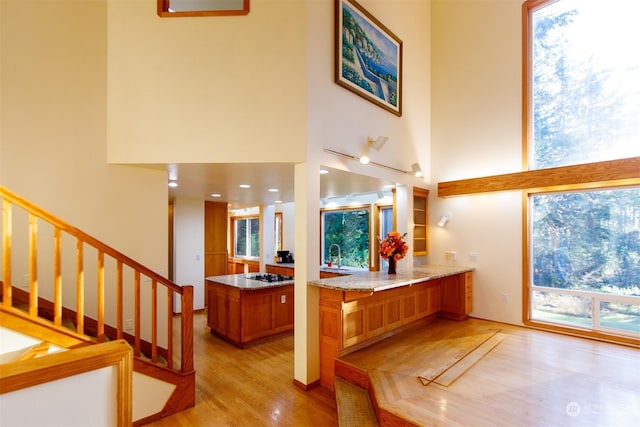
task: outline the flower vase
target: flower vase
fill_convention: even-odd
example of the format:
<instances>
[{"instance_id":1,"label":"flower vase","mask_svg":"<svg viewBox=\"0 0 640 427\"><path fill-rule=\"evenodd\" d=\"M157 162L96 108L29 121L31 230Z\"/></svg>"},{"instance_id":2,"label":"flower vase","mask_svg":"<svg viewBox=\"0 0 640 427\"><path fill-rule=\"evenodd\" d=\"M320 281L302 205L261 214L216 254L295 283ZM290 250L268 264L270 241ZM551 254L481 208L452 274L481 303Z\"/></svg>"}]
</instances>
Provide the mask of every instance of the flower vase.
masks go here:
<instances>
[{"instance_id":1,"label":"flower vase","mask_svg":"<svg viewBox=\"0 0 640 427\"><path fill-rule=\"evenodd\" d=\"M388 274L396 274L396 262L397 262L394 256L392 256L388 258Z\"/></svg>"}]
</instances>

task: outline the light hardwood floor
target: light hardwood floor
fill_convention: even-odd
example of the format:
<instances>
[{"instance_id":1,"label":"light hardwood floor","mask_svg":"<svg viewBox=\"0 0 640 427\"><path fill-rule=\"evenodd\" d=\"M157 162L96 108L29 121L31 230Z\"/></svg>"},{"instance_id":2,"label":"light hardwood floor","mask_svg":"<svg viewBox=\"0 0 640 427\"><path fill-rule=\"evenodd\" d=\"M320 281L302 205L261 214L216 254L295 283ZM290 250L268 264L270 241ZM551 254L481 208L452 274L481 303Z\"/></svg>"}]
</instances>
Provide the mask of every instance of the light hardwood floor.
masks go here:
<instances>
[{"instance_id":1,"label":"light hardwood floor","mask_svg":"<svg viewBox=\"0 0 640 427\"><path fill-rule=\"evenodd\" d=\"M640 425L640 349L543 332L475 319L460 322L440 320L407 331L368 348L341 358L370 372L371 382L382 384L376 392L382 405L419 425L446 426L594 426L630 427ZM293 336L285 336L242 350L210 335L203 312L195 316L196 407L148 425L155 426L337 426L337 416L333 393L321 387L304 393L293 385ZM442 376L425 386L417 377L436 373L451 360L465 359L470 343L472 348L497 332L501 333L502 339L471 365L459 371L459 375L448 378L445 386Z\"/></svg>"},{"instance_id":2,"label":"light hardwood floor","mask_svg":"<svg viewBox=\"0 0 640 427\"><path fill-rule=\"evenodd\" d=\"M476 319L460 322L438 319L429 325L416 327L362 350L343 357L342 361L368 372L379 405L398 418L416 425L441 426L596 426L628 427L640 426L640 349L539 331Z\"/></svg>"},{"instance_id":3,"label":"light hardwood floor","mask_svg":"<svg viewBox=\"0 0 640 427\"><path fill-rule=\"evenodd\" d=\"M196 373L196 405L192 408L146 425L157 427L194 427L227 426L247 427L272 426L338 426L335 399L332 392L319 387L307 392L301 390L293 385L293 335L280 336L245 349L240 349L210 333L206 323L206 313L200 311L194 315L194 361Z\"/></svg>"}]
</instances>

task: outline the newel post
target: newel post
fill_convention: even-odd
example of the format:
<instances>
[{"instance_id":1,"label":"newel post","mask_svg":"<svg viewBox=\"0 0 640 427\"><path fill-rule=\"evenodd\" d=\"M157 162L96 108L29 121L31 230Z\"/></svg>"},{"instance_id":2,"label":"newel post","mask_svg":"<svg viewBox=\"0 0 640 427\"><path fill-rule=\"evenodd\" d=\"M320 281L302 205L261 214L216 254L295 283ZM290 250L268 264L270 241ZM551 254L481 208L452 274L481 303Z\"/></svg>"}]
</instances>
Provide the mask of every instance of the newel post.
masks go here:
<instances>
[{"instance_id":1,"label":"newel post","mask_svg":"<svg viewBox=\"0 0 640 427\"><path fill-rule=\"evenodd\" d=\"M194 287L191 285L186 285L182 287L183 291L181 301L181 307L182 315L181 324L181 373L187 373L194 371L193 352L193 293Z\"/></svg>"}]
</instances>

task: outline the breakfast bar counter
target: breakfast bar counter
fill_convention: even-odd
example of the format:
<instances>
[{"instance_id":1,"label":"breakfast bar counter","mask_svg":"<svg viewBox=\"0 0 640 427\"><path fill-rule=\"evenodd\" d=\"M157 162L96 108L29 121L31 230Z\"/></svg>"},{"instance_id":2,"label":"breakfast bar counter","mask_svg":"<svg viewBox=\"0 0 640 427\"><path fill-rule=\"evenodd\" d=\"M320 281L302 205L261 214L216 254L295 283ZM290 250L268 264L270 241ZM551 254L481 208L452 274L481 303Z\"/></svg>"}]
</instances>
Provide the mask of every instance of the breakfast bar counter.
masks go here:
<instances>
[{"instance_id":1,"label":"breakfast bar counter","mask_svg":"<svg viewBox=\"0 0 640 427\"><path fill-rule=\"evenodd\" d=\"M405 329L414 323L421 322L427 323L430 318L438 317L460 320L467 318L472 309L472 268L462 267L428 265L415 268L410 272L390 275L383 272L363 272L327 279L322 279L309 282L310 286L320 287L320 384L333 391L336 367L335 358L347 354L372 344Z\"/></svg>"},{"instance_id":2,"label":"breakfast bar counter","mask_svg":"<svg viewBox=\"0 0 640 427\"><path fill-rule=\"evenodd\" d=\"M311 285L336 290L352 292L378 292L411 285L430 280L440 279L448 276L457 275L473 271L473 268L456 266L427 265L413 268L411 272L406 273L388 274L384 272L357 272L335 269L338 272L344 272L340 276L308 282Z\"/></svg>"}]
</instances>

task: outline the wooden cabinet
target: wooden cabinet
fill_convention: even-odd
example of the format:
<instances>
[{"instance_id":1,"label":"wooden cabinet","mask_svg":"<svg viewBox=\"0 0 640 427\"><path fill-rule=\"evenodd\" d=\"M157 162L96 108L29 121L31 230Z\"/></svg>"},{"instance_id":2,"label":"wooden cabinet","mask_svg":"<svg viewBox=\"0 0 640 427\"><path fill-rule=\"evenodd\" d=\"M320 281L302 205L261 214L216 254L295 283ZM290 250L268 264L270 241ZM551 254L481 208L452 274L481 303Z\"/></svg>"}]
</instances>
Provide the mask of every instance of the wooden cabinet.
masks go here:
<instances>
[{"instance_id":1,"label":"wooden cabinet","mask_svg":"<svg viewBox=\"0 0 640 427\"><path fill-rule=\"evenodd\" d=\"M324 271L321 270L319 273L320 280L321 279L337 277L345 275L345 274L338 273L334 272Z\"/></svg>"},{"instance_id":2,"label":"wooden cabinet","mask_svg":"<svg viewBox=\"0 0 640 427\"><path fill-rule=\"evenodd\" d=\"M227 202L217 202L205 201L204 208L204 269L205 277L229 274L232 274L227 272Z\"/></svg>"},{"instance_id":3,"label":"wooden cabinet","mask_svg":"<svg viewBox=\"0 0 640 427\"><path fill-rule=\"evenodd\" d=\"M240 323L235 320L239 318L240 308L240 290L228 286L207 284L207 288L208 301L207 322L212 331L233 341L240 341Z\"/></svg>"},{"instance_id":4,"label":"wooden cabinet","mask_svg":"<svg viewBox=\"0 0 640 427\"><path fill-rule=\"evenodd\" d=\"M235 258L228 258L228 270L227 274L231 275L234 274L255 273L259 272L259 262L250 260Z\"/></svg>"},{"instance_id":5,"label":"wooden cabinet","mask_svg":"<svg viewBox=\"0 0 640 427\"><path fill-rule=\"evenodd\" d=\"M245 290L209 281L207 282L208 300L207 325L212 333L225 339L242 348L250 342L276 334L293 330L294 318L294 285L285 285L276 287L252 290Z\"/></svg>"},{"instance_id":6,"label":"wooden cabinet","mask_svg":"<svg viewBox=\"0 0 640 427\"><path fill-rule=\"evenodd\" d=\"M414 221L413 240L413 252L414 256L428 255L428 200L429 190L415 187L413 191L413 217Z\"/></svg>"},{"instance_id":7,"label":"wooden cabinet","mask_svg":"<svg viewBox=\"0 0 640 427\"><path fill-rule=\"evenodd\" d=\"M466 318L472 309L472 272L446 277L442 279L442 292L440 317L448 318L456 320L461 320Z\"/></svg>"},{"instance_id":8,"label":"wooden cabinet","mask_svg":"<svg viewBox=\"0 0 640 427\"><path fill-rule=\"evenodd\" d=\"M267 273L276 274L278 274L284 276L289 276L293 277L295 271L293 267L284 266L280 265L266 264L265 268Z\"/></svg>"},{"instance_id":9,"label":"wooden cabinet","mask_svg":"<svg viewBox=\"0 0 640 427\"><path fill-rule=\"evenodd\" d=\"M333 390L333 382L335 369L333 361L336 356L350 352L397 332L406 326L422 319L437 316L459 320L466 318L471 309L472 291L472 273L468 272L431 280L420 283L375 293L359 292L348 292L320 287L320 381L323 386Z\"/></svg>"}]
</instances>

